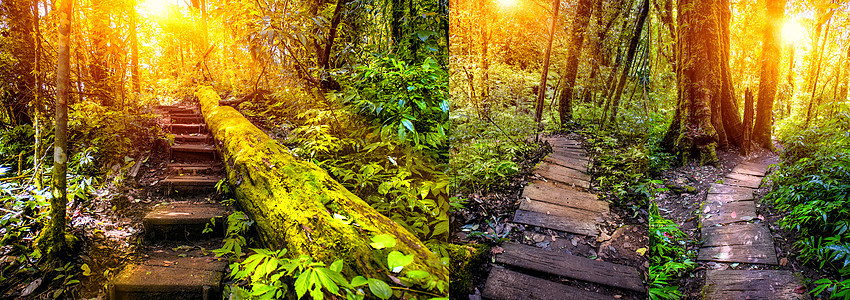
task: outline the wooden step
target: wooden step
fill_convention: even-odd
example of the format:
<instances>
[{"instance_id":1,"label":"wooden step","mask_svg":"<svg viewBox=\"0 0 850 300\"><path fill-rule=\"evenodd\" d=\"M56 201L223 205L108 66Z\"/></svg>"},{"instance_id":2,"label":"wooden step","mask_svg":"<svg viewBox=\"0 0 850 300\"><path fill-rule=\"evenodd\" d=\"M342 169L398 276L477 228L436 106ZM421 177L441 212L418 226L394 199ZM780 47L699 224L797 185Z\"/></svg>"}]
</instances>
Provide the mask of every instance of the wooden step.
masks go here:
<instances>
[{"instance_id":1,"label":"wooden step","mask_svg":"<svg viewBox=\"0 0 850 300\"><path fill-rule=\"evenodd\" d=\"M701 222L703 227L709 227L719 225L717 224L725 225L733 223L749 221L757 218L758 215L755 209L755 203L752 201L738 201L734 202L723 203L715 202L706 202L704 206L708 209L708 213L702 212L701 215Z\"/></svg>"},{"instance_id":2,"label":"wooden step","mask_svg":"<svg viewBox=\"0 0 850 300\"><path fill-rule=\"evenodd\" d=\"M502 245L503 252L496 255L496 262L525 269L569 278L633 291L645 294L646 289L642 281L640 272L634 267L599 261L555 251L550 251L535 247L516 243L507 243Z\"/></svg>"},{"instance_id":3,"label":"wooden step","mask_svg":"<svg viewBox=\"0 0 850 300\"><path fill-rule=\"evenodd\" d=\"M810 299L809 295L805 293L798 293L798 288L802 287L805 292L805 287L797 278L794 274L786 270L707 270L704 291L704 299L759 299L763 300L784 299Z\"/></svg>"},{"instance_id":4,"label":"wooden step","mask_svg":"<svg viewBox=\"0 0 850 300\"><path fill-rule=\"evenodd\" d=\"M527 211L536 212L549 215L559 216L570 219L594 219L597 217L601 217L601 213L599 212L590 211L576 208L563 206L546 202L528 199L521 199L519 209Z\"/></svg>"},{"instance_id":5,"label":"wooden step","mask_svg":"<svg viewBox=\"0 0 850 300\"><path fill-rule=\"evenodd\" d=\"M724 184L735 186L743 187L752 188L756 189L760 187L762 182L762 177L755 176L751 175L736 173L728 173L723 180Z\"/></svg>"},{"instance_id":6,"label":"wooden step","mask_svg":"<svg viewBox=\"0 0 850 300\"><path fill-rule=\"evenodd\" d=\"M702 228L702 236L703 242L698 255L698 260L703 261L750 263L777 265L777 261L773 238L769 230L764 224L758 223L736 223L725 226L711 226Z\"/></svg>"},{"instance_id":7,"label":"wooden step","mask_svg":"<svg viewBox=\"0 0 850 300\"><path fill-rule=\"evenodd\" d=\"M166 166L170 174L197 175L205 175L220 174L223 172L221 163L217 162L201 162L197 163L171 163Z\"/></svg>"},{"instance_id":8,"label":"wooden step","mask_svg":"<svg viewBox=\"0 0 850 300\"><path fill-rule=\"evenodd\" d=\"M211 193L215 192L215 186L223 177L223 175L217 174L212 175L186 175L182 176L176 175L171 175L159 183L159 186L165 189L166 194L169 194L173 191L177 191L181 193L188 193L192 194L199 193Z\"/></svg>"},{"instance_id":9,"label":"wooden step","mask_svg":"<svg viewBox=\"0 0 850 300\"><path fill-rule=\"evenodd\" d=\"M547 182L536 180L524 188L522 198L526 198L539 201L546 202L563 206L576 208L588 211L601 213L609 211L609 202L598 200L595 194L577 190L554 182Z\"/></svg>"},{"instance_id":10,"label":"wooden step","mask_svg":"<svg viewBox=\"0 0 850 300\"><path fill-rule=\"evenodd\" d=\"M527 299L540 300L559 299L605 300L616 299L612 297L592 292L550 281L516 272L497 267L491 269L484 288L483 297L496 300L523 300Z\"/></svg>"},{"instance_id":11,"label":"wooden step","mask_svg":"<svg viewBox=\"0 0 850 300\"><path fill-rule=\"evenodd\" d=\"M709 194L738 194L744 197L752 197L752 195L755 190L751 188L748 188L728 185L724 184L714 183L710 185Z\"/></svg>"},{"instance_id":12,"label":"wooden step","mask_svg":"<svg viewBox=\"0 0 850 300\"><path fill-rule=\"evenodd\" d=\"M757 176L764 176L770 164L766 162L743 162L735 167L731 172L735 173L752 175Z\"/></svg>"},{"instance_id":13,"label":"wooden step","mask_svg":"<svg viewBox=\"0 0 850 300\"><path fill-rule=\"evenodd\" d=\"M182 134L207 133L206 126L205 124L172 124L169 127L171 133L177 134Z\"/></svg>"},{"instance_id":14,"label":"wooden step","mask_svg":"<svg viewBox=\"0 0 850 300\"><path fill-rule=\"evenodd\" d=\"M155 240L192 239L214 236L223 236L225 225L225 217L229 211L227 208L219 204L178 202L158 205L142 219L146 235L150 238ZM215 225L212 227L213 231L207 234L202 233L207 223L210 223L211 219L215 219Z\"/></svg>"},{"instance_id":15,"label":"wooden step","mask_svg":"<svg viewBox=\"0 0 850 300\"><path fill-rule=\"evenodd\" d=\"M170 118L172 124L193 124L204 123L204 121L203 117L195 115L187 116L176 116L172 115Z\"/></svg>"},{"instance_id":16,"label":"wooden step","mask_svg":"<svg viewBox=\"0 0 850 300\"><path fill-rule=\"evenodd\" d=\"M170 151L171 153L171 160L177 162L209 161L217 161L217 151L214 146L206 144L197 144L187 143L185 144L177 144L172 146Z\"/></svg>"},{"instance_id":17,"label":"wooden step","mask_svg":"<svg viewBox=\"0 0 850 300\"><path fill-rule=\"evenodd\" d=\"M534 172L550 181L555 181L574 186L586 189L590 188L590 177L582 172L551 163L544 162L544 163L537 167Z\"/></svg>"},{"instance_id":18,"label":"wooden step","mask_svg":"<svg viewBox=\"0 0 850 300\"><path fill-rule=\"evenodd\" d=\"M742 201L751 201L755 199L753 193L747 193L745 194L708 194L706 198L706 203L712 203L716 202L721 203L726 203Z\"/></svg>"},{"instance_id":19,"label":"wooden step","mask_svg":"<svg viewBox=\"0 0 850 300\"><path fill-rule=\"evenodd\" d=\"M195 133L197 134L175 134L175 142L190 143L212 143L212 137L208 134L201 134Z\"/></svg>"},{"instance_id":20,"label":"wooden step","mask_svg":"<svg viewBox=\"0 0 850 300\"><path fill-rule=\"evenodd\" d=\"M544 158L544 161L553 164L572 169L586 174L589 163L587 159L580 159L575 157L565 156L556 153L552 153Z\"/></svg>"},{"instance_id":21,"label":"wooden step","mask_svg":"<svg viewBox=\"0 0 850 300\"><path fill-rule=\"evenodd\" d=\"M221 284L227 261L214 258L212 253L208 256L191 256L181 257L174 253L172 257L153 257L144 262L137 264L130 264L120 271L112 281L109 288L110 300L134 299L221 299Z\"/></svg>"},{"instance_id":22,"label":"wooden step","mask_svg":"<svg viewBox=\"0 0 850 300\"><path fill-rule=\"evenodd\" d=\"M588 216L578 215L572 218L537 212L522 210L517 210L513 219L513 223L518 223L546 228L594 237L598 235L598 230L596 227L596 221Z\"/></svg>"}]
</instances>

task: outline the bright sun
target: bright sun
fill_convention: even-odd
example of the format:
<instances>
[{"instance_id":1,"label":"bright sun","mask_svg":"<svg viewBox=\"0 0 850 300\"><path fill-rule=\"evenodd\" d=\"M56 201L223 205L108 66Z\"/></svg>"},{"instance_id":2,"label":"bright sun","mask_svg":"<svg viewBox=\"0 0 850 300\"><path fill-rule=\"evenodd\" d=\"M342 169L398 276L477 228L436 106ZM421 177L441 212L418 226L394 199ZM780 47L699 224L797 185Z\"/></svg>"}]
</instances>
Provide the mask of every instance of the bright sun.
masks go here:
<instances>
[{"instance_id":1,"label":"bright sun","mask_svg":"<svg viewBox=\"0 0 850 300\"><path fill-rule=\"evenodd\" d=\"M786 43L793 44L799 44L807 37L807 33L805 29L794 19L788 19L783 26L782 31L782 38Z\"/></svg>"},{"instance_id":2,"label":"bright sun","mask_svg":"<svg viewBox=\"0 0 850 300\"><path fill-rule=\"evenodd\" d=\"M516 2L516 0L498 0L499 5L502 7L509 7L513 6Z\"/></svg>"},{"instance_id":3,"label":"bright sun","mask_svg":"<svg viewBox=\"0 0 850 300\"><path fill-rule=\"evenodd\" d=\"M139 13L150 16L164 16L167 10L169 5L174 5L176 1L172 0L142 0L142 5L138 7Z\"/></svg>"}]
</instances>

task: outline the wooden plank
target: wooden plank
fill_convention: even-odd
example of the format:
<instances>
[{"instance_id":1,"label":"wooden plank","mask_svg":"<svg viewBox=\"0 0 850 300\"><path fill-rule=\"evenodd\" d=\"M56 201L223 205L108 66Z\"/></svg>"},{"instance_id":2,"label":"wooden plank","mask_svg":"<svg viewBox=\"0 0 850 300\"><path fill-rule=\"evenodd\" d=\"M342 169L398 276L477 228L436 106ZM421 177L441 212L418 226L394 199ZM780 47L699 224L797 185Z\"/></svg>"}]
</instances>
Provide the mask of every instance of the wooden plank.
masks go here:
<instances>
[{"instance_id":1,"label":"wooden plank","mask_svg":"<svg viewBox=\"0 0 850 300\"><path fill-rule=\"evenodd\" d=\"M521 210L517 210L514 217L513 222L552 229L572 233L590 236L594 236L598 235L598 230L595 225L596 221L592 219L574 219L553 215L548 215L543 213Z\"/></svg>"},{"instance_id":2,"label":"wooden plank","mask_svg":"<svg viewBox=\"0 0 850 300\"><path fill-rule=\"evenodd\" d=\"M554 153L549 155L544 158L544 162L564 167L578 171L583 173L587 172L588 161L585 159L580 159L573 157L559 155Z\"/></svg>"},{"instance_id":3,"label":"wooden plank","mask_svg":"<svg viewBox=\"0 0 850 300\"><path fill-rule=\"evenodd\" d=\"M808 294L800 294L796 292L797 287L803 286L791 271L783 270L706 270L705 296L704 299L761 299L765 300L782 299L810 299Z\"/></svg>"},{"instance_id":4,"label":"wooden plank","mask_svg":"<svg viewBox=\"0 0 850 300\"><path fill-rule=\"evenodd\" d=\"M745 224L734 224L726 226L721 226L703 227L702 231L703 243L698 255L698 260L703 261L734 262L745 263L754 263L776 265L777 261L773 240L768 228L762 224L757 224L747 223Z\"/></svg>"},{"instance_id":5,"label":"wooden plank","mask_svg":"<svg viewBox=\"0 0 850 300\"><path fill-rule=\"evenodd\" d=\"M529 211L541 213L543 214L559 216L574 219L593 219L601 215L601 212L586 210L581 208L569 207L559 205L535 200L525 199L521 199L519 209Z\"/></svg>"},{"instance_id":6,"label":"wooden plank","mask_svg":"<svg viewBox=\"0 0 850 300\"><path fill-rule=\"evenodd\" d=\"M580 161L584 161L583 165L587 165L587 163L588 159L586 154L574 151L568 151L560 150L560 147L559 149L555 149L550 155L551 156L555 155L553 156L568 158Z\"/></svg>"},{"instance_id":7,"label":"wooden plank","mask_svg":"<svg viewBox=\"0 0 850 300\"><path fill-rule=\"evenodd\" d=\"M646 291L639 271L634 267L589 259L560 252L544 250L536 247L513 243L502 244L503 252L496 256L496 262L522 268L589 282L630 290L642 293Z\"/></svg>"},{"instance_id":8,"label":"wooden plank","mask_svg":"<svg viewBox=\"0 0 850 300\"><path fill-rule=\"evenodd\" d=\"M708 194L706 198L706 203L725 203L741 201L750 201L754 200L754 196L751 192L747 194Z\"/></svg>"},{"instance_id":9,"label":"wooden plank","mask_svg":"<svg viewBox=\"0 0 850 300\"><path fill-rule=\"evenodd\" d=\"M497 267L493 267L485 284L483 295L486 298L497 300L549 300L570 298L574 299L593 300L609 300L615 298L565 285Z\"/></svg>"},{"instance_id":10,"label":"wooden plank","mask_svg":"<svg viewBox=\"0 0 850 300\"><path fill-rule=\"evenodd\" d=\"M736 166L732 171L734 173L746 174L758 176L764 176L769 166L769 163L749 162L745 162Z\"/></svg>"},{"instance_id":11,"label":"wooden plank","mask_svg":"<svg viewBox=\"0 0 850 300\"><path fill-rule=\"evenodd\" d=\"M755 190L751 188L740 187L722 184L714 183L711 185L708 194L738 194L743 195L740 197L748 196L752 197L752 194Z\"/></svg>"},{"instance_id":12,"label":"wooden plank","mask_svg":"<svg viewBox=\"0 0 850 300\"><path fill-rule=\"evenodd\" d=\"M589 176L576 170L571 169L557 165L548 163L544 163L535 170L535 173L549 180L555 181L584 188L590 188Z\"/></svg>"},{"instance_id":13,"label":"wooden plank","mask_svg":"<svg viewBox=\"0 0 850 300\"><path fill-rule=\"evenodd\" d=\"M714 226L718 224L728 224L736 222L749 221L757 218L758 214L756 213L754 201L738 201L736 202L723 203L713 202L706 202L705 206L709 209L709 213L702 213L702 226L707 227Z\"/></svg>"},{"instance_id":14,"label":"wooden plank","mask_svg":"<svg viewBox=\"0 0 850 300\"><path fill-rule=\"evenodd\" d=\"M723 180L724 184L743 187L758 189L762 182L762 177L757 177L757 176L735 173L728 173Z\"/></svg>"},{"instance_id":15,"label":"wooden plank","mask_svg":"<svg viewBox=\"0 0 850 300\"><path fill-rule=\"evenodd\" d=\"M586 157L587 155L586 151L584 149L578 148L555 147L554 147L553 148L553 153L564 155L572 155L582 157Z\"/></svg>"},{"instance_id":16,"label":"wooden plank","mask_svg":"<svg viewBox=\"0 0 850 300\"><path fill-rule=\"evenodd\" d=\"M523 191L522 198L526 198L539 201L570 207L580 208L585 210L599 212L605 212L609 211L609 206L608 202L599 200L595 194L581 191L554 183L541 181L534 181L533 183L525 187Z\"/></svg>"}]
</instances>

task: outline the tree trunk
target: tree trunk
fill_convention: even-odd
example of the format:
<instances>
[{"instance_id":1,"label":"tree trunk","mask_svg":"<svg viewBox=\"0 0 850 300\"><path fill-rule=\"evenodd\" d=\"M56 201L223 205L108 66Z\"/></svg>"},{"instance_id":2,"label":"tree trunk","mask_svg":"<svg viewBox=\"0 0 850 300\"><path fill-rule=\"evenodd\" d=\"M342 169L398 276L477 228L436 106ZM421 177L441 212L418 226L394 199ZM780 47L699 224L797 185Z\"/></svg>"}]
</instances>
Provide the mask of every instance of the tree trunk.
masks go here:
<instances>
[{"instance_id":1,"label":"tree trunk","mask_svg":"<svg viewBox=\"0 0 850 300\"><path fill-rule=\"evenodd\" d=\"M784 17L784 9L786 0L767 0L767 23L764 30L762 57L762 65L760 77L758 96L758 109L752 134L752 143L766 149L774 150L771 134L771 128L773 117L773 107L778 85L781 79L779 75L779 64L782 56L781 51L780 39L781 35L781 23Z\"/></svg>"},{"instance_id":2,"label":"tree trunk","mask_svg":"<svg viewBox=\"0 0 850 300\"><path fill-rule=\"evenodd\" d=\"M35 183L38 189L42 189L44 184L41 169L41 155L44 141L42 137L44 128L44 105L42 101L41 67L42 55L41 36L39 23L40 15L38 6L40 1L33 1L32 9L34 24L35 40L34 67L32 72L35 81L33 107L34 147L33 163Z\"/></svg>"},{"instance_id":3,"label":"tree trunk","mask_svg":"<svg viewBox=\"0 0 850 300\"><path fill-rule=\"evenodd\" d=\"M618 112L620 100L626 83L638 44L643 30L644 24L649 12L649 0L643 0L638 16L634 33L630 41L629 46L625 60L624 68L617 83L617 87L611 99L612 104L610 117L606 122L606 127L610 125L616 128L617 124L616 120Z\"/></svg>"},{"instance_id":4,"label":"tree trunk","mask_svg":"<svg viewBox=\"0 0 850 300\"><path fill-rule=\"evenodd\" d=\"M592 12L592 4L591 0L578 0L578 7L572 24L569 49L570 55L567 60L563 76L565 76L565 81L562 88L560 97L558 110L560 118L560 122L562 129L568 120L572 120L572 101L575 83L578 70L579 59L581 55L584 41L584 36L589 27L588 25Z\"/></svg>"},{"instance_id":5,"label":"tree trunk","mask_svg":"<svg viewBox=\"0 0 850 300\"><path fill-rule=\"evenodd\" d=\"M721 62L722 78L722 94L719 102L712 102L712 113L720 116L713 118L713 124L718 133L718 141L720 148L725 149L730 144L740 146L742 139L742 122L740 117L737 99L734 92L729 64L730 56L730 30L729 30L731 14L730 8L728 0L720 0L722 37L721 38L722 46L722 58Z\"/></svg>"},{"instance_id":6,"label":"tree trunk","mask_svg":"<svg viewBox=\"0 0 850 300\"><path fill-rule=\"evenodd\" d=\"M847 52L844 65L844 70L845 72L842 85L840 91L839 98L835 101L838 102L847 101L848 91L848 87L850 87L850 46L847 47Z\"/></svg>"},{"instance_id":7,"label":"tree trunk","mask_svg":"<svg viewBox=\"0 0 850 300\"><path fill-rule=\"evenodd\" d=\"M679 98L676 115L666 135L671 144L672 150L676 152L682 161L697 160L702 164L712 164L717 162L716 149L718 142L717 132L711 122L712 112L710 108L711 101L719 101L722 93L722 50L720 6L720 0L680 0L678 4L678 34L681 50L679 63L682 71L678 79Z\"/></svg>"},{"instance_id":8,"label":"tree trunk","mask_svg":"<svg viewBox=\"0 0 850 300\"><path fill-rule=\"evenodd\" d=\"M548 76L549 63L550 59L552 44L554 36L554 31L558 20L558 16L560 5L560 0L553 0L554 9L551 26L549 32L548 44L545 52L543 70L541 73L541 82L539 87L535 115L535 120L539 127L542 120L542 116L545 96L546 92L546 84Z\"/></svg>"},{"instance_id":9,"label":"tree trunk","mask_svg":"<svg viewBox=\"0 0 850 300\"><path fill-rule=\"evenodd\" d=\"M741 146L741 151L742 155L746 156L751 152L752 148L752 132L753 116L754 112L753 107L753 97L752 93L748 87L745 92L744 118L743 119L743 136Z\"/></svg>"},{"instance_id":10,"label":"tree trunk","mask_svg":"<svg viewBox=\"0 0 850 300\"><path fill-rule=\"evenodd\" d=\"M829 18L827 24L826 32L824 35L823 42L821 45L820 50L816 50L815 53L816 57L813 57L813 61L814 67L811 69L814 70L813 78L810 84L811 91L811 95L809 101L806 117L805 124L805 128L808 128L810 121L813 117L812 111L815 100L816 89L820 75L821 64L822 54L824 47L828 40L829 26L831 23L831 19L832 13L828 13ZM820 29L820 25L816 28ZM818 103L820 100L818 97ZM815 111L815 116L817 113Z\"/></svg>"},{"instance_id":11,"label":"tree trunk","mask_svg":"<svg viewBox=\"0 0 850 300\"><path fill-rule=\"evenodd\" d=\"M139 73L139 60L138 37L137 28L138 24L137 20L138 18L138 14L136 10L134 5L129 13L131 22L130 27L131 49L131 54L132 58L131 63L131 70L133 89L134 94L133 99L136 100L141 92L141 87Z\"/></svg>"},{"instance_id":12,"label":"tree trunk","mask_svg":"<svg viewBox=\"0 0 850 300\"><path fill-rule=\"evenodd\" d=\"M337 30L342 18L343 9L349 0L337 0L336 6L332 17L330 26L325 43L323 50L320 56L319 63L319 67L325 70L329 69L330 65L329 61L332 48L334 40L336 36Z\"/></svg>"},{"instance_id":13,"label":"tree trunk","mask_svg":"<svg viewBox=\"0 0 850 300\"><path fill-rule=\"evenodd\" d=\"M66 180L68 155L67 146L68 104L70 85L70 37L71 17L73 10L73 0L60 0L59 5L59 31L55 115L56 122L54 154L53 177L53 183L50 216L48 223L42 231L37 244L41 251L50 258L60 258L67 252L68 248L65 237L67 197Z\"/></svg>"},{"instance_id":14,"label":"tree trunk","mask_svg":"<svg viewBox=\"0 0 850 300\"><path fill-rule=\"evenodd\" d=\"M368 277L387 278L386 255L392 250L414 255L414 262L403 269L402 274L415 270L427 271L437 279L448 282L448 273L438 257L428 250L416 236L400 225L379 213L358 197L347 190L322 169L309 162L293 157L288 149L265 134L232 107L219 105L220 97L211 87L200 87L195 94L199 99L205 120L212 134L220 143L219 149L226 164L228 182L233 186L240 206L256 221L256 226L260 239L265 246L278 249L287 248L292 255L306 254L319 261L330 262L343 258L345 266L342 272L349 276L362 275ZM396 246L382 251L371 249L370 238L381 234L391 235L397 241Z\"/></svg>"}]
</instances>

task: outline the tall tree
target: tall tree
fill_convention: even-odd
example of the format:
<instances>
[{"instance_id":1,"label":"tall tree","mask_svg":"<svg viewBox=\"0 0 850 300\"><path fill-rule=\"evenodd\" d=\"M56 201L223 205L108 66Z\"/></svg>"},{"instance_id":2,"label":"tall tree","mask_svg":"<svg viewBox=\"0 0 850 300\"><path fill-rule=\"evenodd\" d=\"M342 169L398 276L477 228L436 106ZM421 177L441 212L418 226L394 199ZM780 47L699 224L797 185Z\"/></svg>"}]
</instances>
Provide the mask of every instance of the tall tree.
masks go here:
<instances>
[{"instance_id":1,"label":"tall tree","mask_svg":"<svg viewBox=\"0 0 850 300\"><path fill-rule=\"evenodd\" d=\"M553 39L554 39L554 31L558 20L558 16L560 5L560 0L553 0L554 9L551 22L551 26L549 32L549 37L544 59L543 69L541 73L541 82L538 91L535 115L535 120L538 125L541 122L545 95L546 93L546 86L548 75L549 64Z\"/></svg>"},{"instance_id":2,"label":"tall tree","mask_svg":"<svg viewBox=\"0 0 850 300\"><path fill-rule=\"evenodd\" d=\"M561 126L564 126L568 120L572 119L572 102L574 87L578 70L579 59L581 55L584 41L584 36L588 29L588 25L592 12L592 4L591 0L578 0L578 7L570 29L569 44L568 50L570 54L567 60L564 72L565 79L560 96L558 113L559 112ZM596 0L598 3L602 0Z\"/></svg>"},{"instance_id":3,"label":"tall tree","mask_svg":"<svg viewBox=\"0 0 850 300\"><path fill-rule=\"evenodd\" d=\"M722 91L722 36L720 10L722 5L720 0L679 0L678 7L679 64L681 68L678 80L679 97L677 111L664 139L666 147L676 152L683 161L697 160L704 164L717 162L716 150L718 143L717 133L711 121L712 113L710 106L713 101L719 101Z\"/></svg>"},{"instance_id":4,"label":"tall tree","mask_svg":"<svg viewBox=\"0 0 850 300\"><path fill-rule=\"evenodd\" d=\"M55 116L56 121L54 154L52 198L51 200L50 217L47 226L43 229L39 238L38 247L51 258L59 258L68 251L68 245L65 238L67 195L66 182L68 155L67 143L68 131L68 103L70 87L70 38L71 18L73 11L73 0L60 0L58 4L59 20L59 27L56 93Z\"/></svg>"},{"instance_id":5,"label":"tall tree","mask_svg":"<svg viewBox=\"0 0 850 300\"><path fill-rule=\"evenodd\" d=\"M839 97L836 101L846 101L848 94L848 87L850 87L850 46L847 46L847 52L845 57L844 66L844 77L842 81L842 87L840 88L840 92Z\"/></svg>"},{"instance_id":6,"label":"tall tree","mask_svg":"<svg viewBox=\"0 0 850 300\"><path fill-rule=\"evenodd\" d=\"M774 150L771 135L771 125L773 117L773 105L779 82L781 79L779 75L779 65L781 58L781 24L784 17L784 9L786 0L767 0L767 23L764 28L761 72L759 82L759 87L756 117L752 135L752 142L764 148Z\"/></svg>"},{"instance_id":7,"label":"tall tree","mask_svg":"<svg viewBox=\"0 0 850 300\"><path fill-rule=\"evenodd\" d=\"M141 81L139 75L139 60L138 37L138 33L137 29L138 25L138 14L136 9L135 0L129 12L130 16L130 20L131 58L131 71L133 88L134 98L138 96L141 91Z\"/></svg>"},{"instance_id":8,"label":"tall tree","mask_svg":"<svg viewBox=\"0 0 850 300\"><path fill-rule=\"evenodd\" d=\"M630 40L628 50L626 55L624 68L617 83L617 86L611 99L611 104L612 102L610 117L605 122L606 126L612 125L616 127L616 120L618 112L620 100L629 74L631 65L632 65L639 41L643 31L644 24L649 12L649 0L643 0L638 13L637 20L633 34Z\"/></svg>"}]
</instances>

